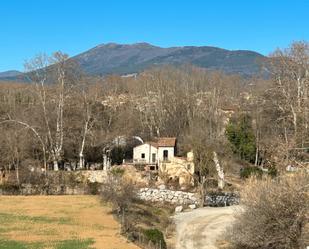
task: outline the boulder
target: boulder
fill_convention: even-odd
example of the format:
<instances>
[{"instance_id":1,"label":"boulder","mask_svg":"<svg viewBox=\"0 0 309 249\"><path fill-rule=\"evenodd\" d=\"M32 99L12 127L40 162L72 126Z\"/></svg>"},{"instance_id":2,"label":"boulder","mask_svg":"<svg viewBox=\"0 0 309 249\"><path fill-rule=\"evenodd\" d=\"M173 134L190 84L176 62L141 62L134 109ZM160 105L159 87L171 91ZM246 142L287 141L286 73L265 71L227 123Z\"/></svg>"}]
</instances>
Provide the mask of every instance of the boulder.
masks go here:
<instances>
[{"instance_id":1,"label":"boulder","mask_svg":"<svg viewBox=\"0 0 309 249\"><path fill-rule=\"evenodd\" d=\"M183 211L183 206L177 206L175 209L175 213L179 213Z\"/></svg>"},{"instance_id":2,"label":"boulder","mask_svg":"<svg viewBox=\"0 0 309 249\"><path fill-rule=\"evenodd\" d=\"M192 209L196 209L198 207L194 204L192 204L188 206L190 207L188 208Z\"/></svg>"},{"instance_id":3,"label":"boulder","mask_svg":"<svg viewBox=\"0 0 309 249\"><path fill-rule=\"evenodd\" d=\"M157 187L161 190L165 190L166 188L167 187L163 184L161 185L160 185Z\"/></svg>"}]
</instances>

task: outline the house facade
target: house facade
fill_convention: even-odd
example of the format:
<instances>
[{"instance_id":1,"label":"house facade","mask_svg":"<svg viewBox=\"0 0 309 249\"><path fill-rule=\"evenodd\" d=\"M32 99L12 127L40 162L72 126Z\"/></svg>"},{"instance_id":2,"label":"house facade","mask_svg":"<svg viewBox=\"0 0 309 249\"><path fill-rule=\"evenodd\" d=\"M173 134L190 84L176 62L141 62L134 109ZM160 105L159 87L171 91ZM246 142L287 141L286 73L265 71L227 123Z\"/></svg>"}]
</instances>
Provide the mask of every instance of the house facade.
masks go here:
<instances>
[{"instance_id":1,"label":"house facade","mask_svg":"<svg viewBox=\"0 0 309 249\"><path fill-rule=\"evenodd\" d=\"M161 138L158 138L154 141L150 142L146 142L133 148L133 164L142 170L158 170L158 171L166 174L171 179L178 179L180 186L193 186L194 182L193 176L195 171L194 164L194 156L192 151L188 152L186 157L176 157L176 138L165 137Z\"/></svg>"},{"instance_id":2,"label":"house facade","mask_svg":"<svg viewBox=\"0 0 309 249\"><path fill-rule=\"evenodd\" d=\"M142 164L157 165L161 162L166 162L170 161L175 157L176 145L176 138L168 138L164 137L166 138L157 138L155 141L151 142L145 142L145 143L138 146L134 147L133 152L133 163L136 164Z\"/></svg>"},{"instance_id":3,"label":"house facade","mask_svg":"<svg viewBox=\"0 0 309 249\"><path fill-rule=\"evenodd\" d=\"M157 162L158 148L153 145L150 143L147 142L138 146L134 147L133 152L133 163L138 164L156 164Z\"/></svg>"}]
</instances>

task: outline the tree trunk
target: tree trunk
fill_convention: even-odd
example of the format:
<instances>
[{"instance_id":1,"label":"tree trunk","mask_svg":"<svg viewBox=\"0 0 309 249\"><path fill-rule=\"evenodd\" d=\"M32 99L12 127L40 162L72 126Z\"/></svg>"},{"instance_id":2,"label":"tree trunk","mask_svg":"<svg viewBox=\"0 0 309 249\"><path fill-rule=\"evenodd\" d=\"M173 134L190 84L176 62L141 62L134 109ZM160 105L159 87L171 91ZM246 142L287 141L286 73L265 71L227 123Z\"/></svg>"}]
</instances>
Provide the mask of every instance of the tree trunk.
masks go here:
<instances>
[{"instance_id":1,"label":"tree trunk","mask_svg":"<svg viewBox=\"0 0 309 249\"><path fill-rule=\"evenodd\" d=\"M54 171L58 171L59 170L58 161L55 159L53 162L53 167Z\"/></svg>"},{"instance_id":2,"label":"tree trunk","mask_svg":"<svg viewBox=\"0 0 309 249\"><path fill-rule=\"evenodd\" d=\"M220 164L219 161L218 156L216 152L213 152L213 160L216 166L216 168L218 175L218 185L219 189L223 189L225 184L224 179L224 174L223 169Z\"/></svg>"},{"instance_id":3,"label":"tree trunk","mask_svg":"<svg viewBox=\"0 0 309 249\"><path fill-rule=\"evenodd\" d=\"M83 169L85 164L83 153L82 151L79 155L79 169Z\"/></svg>"},{"instance_id":4,"label":"tree trunk","mask_svg":"<svg viewBox=\"0 0 309 249\"><path fill-rule=\"evenodd\" d=\"M206 181L206 177L205 176L201 176L201 178L199 184L199 188L200 198L201 196L200 201L200 206L203 207L205 203L205 186L204 186Z\"/></svg>"},{"instance_id":5,"label":"tree trunk","mask_svg":"<svg viewBox=\"0 0 309 249\"><path fill-rule=\"evenodd\" d=\"M19 169L18 163L16 163L15 170L16 172L16 176L17 184L20 185Z\"/></svg>"}]
</instances>

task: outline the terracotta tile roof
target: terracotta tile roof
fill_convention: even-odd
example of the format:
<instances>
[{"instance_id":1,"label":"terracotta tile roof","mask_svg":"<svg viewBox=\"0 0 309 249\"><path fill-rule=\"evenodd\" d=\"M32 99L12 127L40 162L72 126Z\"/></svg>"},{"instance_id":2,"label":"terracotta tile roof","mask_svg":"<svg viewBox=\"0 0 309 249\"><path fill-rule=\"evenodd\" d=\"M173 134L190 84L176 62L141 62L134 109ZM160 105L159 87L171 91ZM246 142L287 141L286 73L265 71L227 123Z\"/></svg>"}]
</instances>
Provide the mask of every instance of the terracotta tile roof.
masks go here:
<instances>
[{"instance_id":1,"label":"terracotta tile roof","mask_svg":"<svg viewBox=\"0 0 309 249\"><path fill-rule=\"evenodd\" d=\"M159 137L161 138L157 138L157 147L175 147L176 145L176 138L174 137Z\"/></svg>"},{"instance_id":2,"label":"terracotta tile roof","mask_svg":"<svg viewBox=\"0 0 309 249\"><path fill-rule=\"evenodd\" d=\"M157 148L160 147L175 147L176 145L176 138L174 137L158 137L160 138L155 138L154 141L147 141L143 144L148 144L152 146Z\"/></svg>"}]
</instances>

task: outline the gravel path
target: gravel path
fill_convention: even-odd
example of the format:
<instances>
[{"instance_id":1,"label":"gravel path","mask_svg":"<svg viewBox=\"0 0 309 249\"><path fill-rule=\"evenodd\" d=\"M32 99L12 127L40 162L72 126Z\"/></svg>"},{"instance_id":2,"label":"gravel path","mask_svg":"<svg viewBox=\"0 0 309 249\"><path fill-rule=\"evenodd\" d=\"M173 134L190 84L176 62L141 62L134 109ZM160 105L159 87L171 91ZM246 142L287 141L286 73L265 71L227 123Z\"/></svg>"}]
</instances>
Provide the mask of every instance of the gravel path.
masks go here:
<instances>
[{"instance_id":1,"label":"gravel path","mask_svg":"<svg viewBox=\"0 0 309 249\"><path fill-rule=\"evenodd\" d=\"M180 213L174 216L176 227L176 249L217 249L216 242L220 237L224 231L233 221L233 214L237 208L233 207L219 207L215 208L205 207L207 208L202 208L189 212Z\"/></svg>"}]
</instances>

